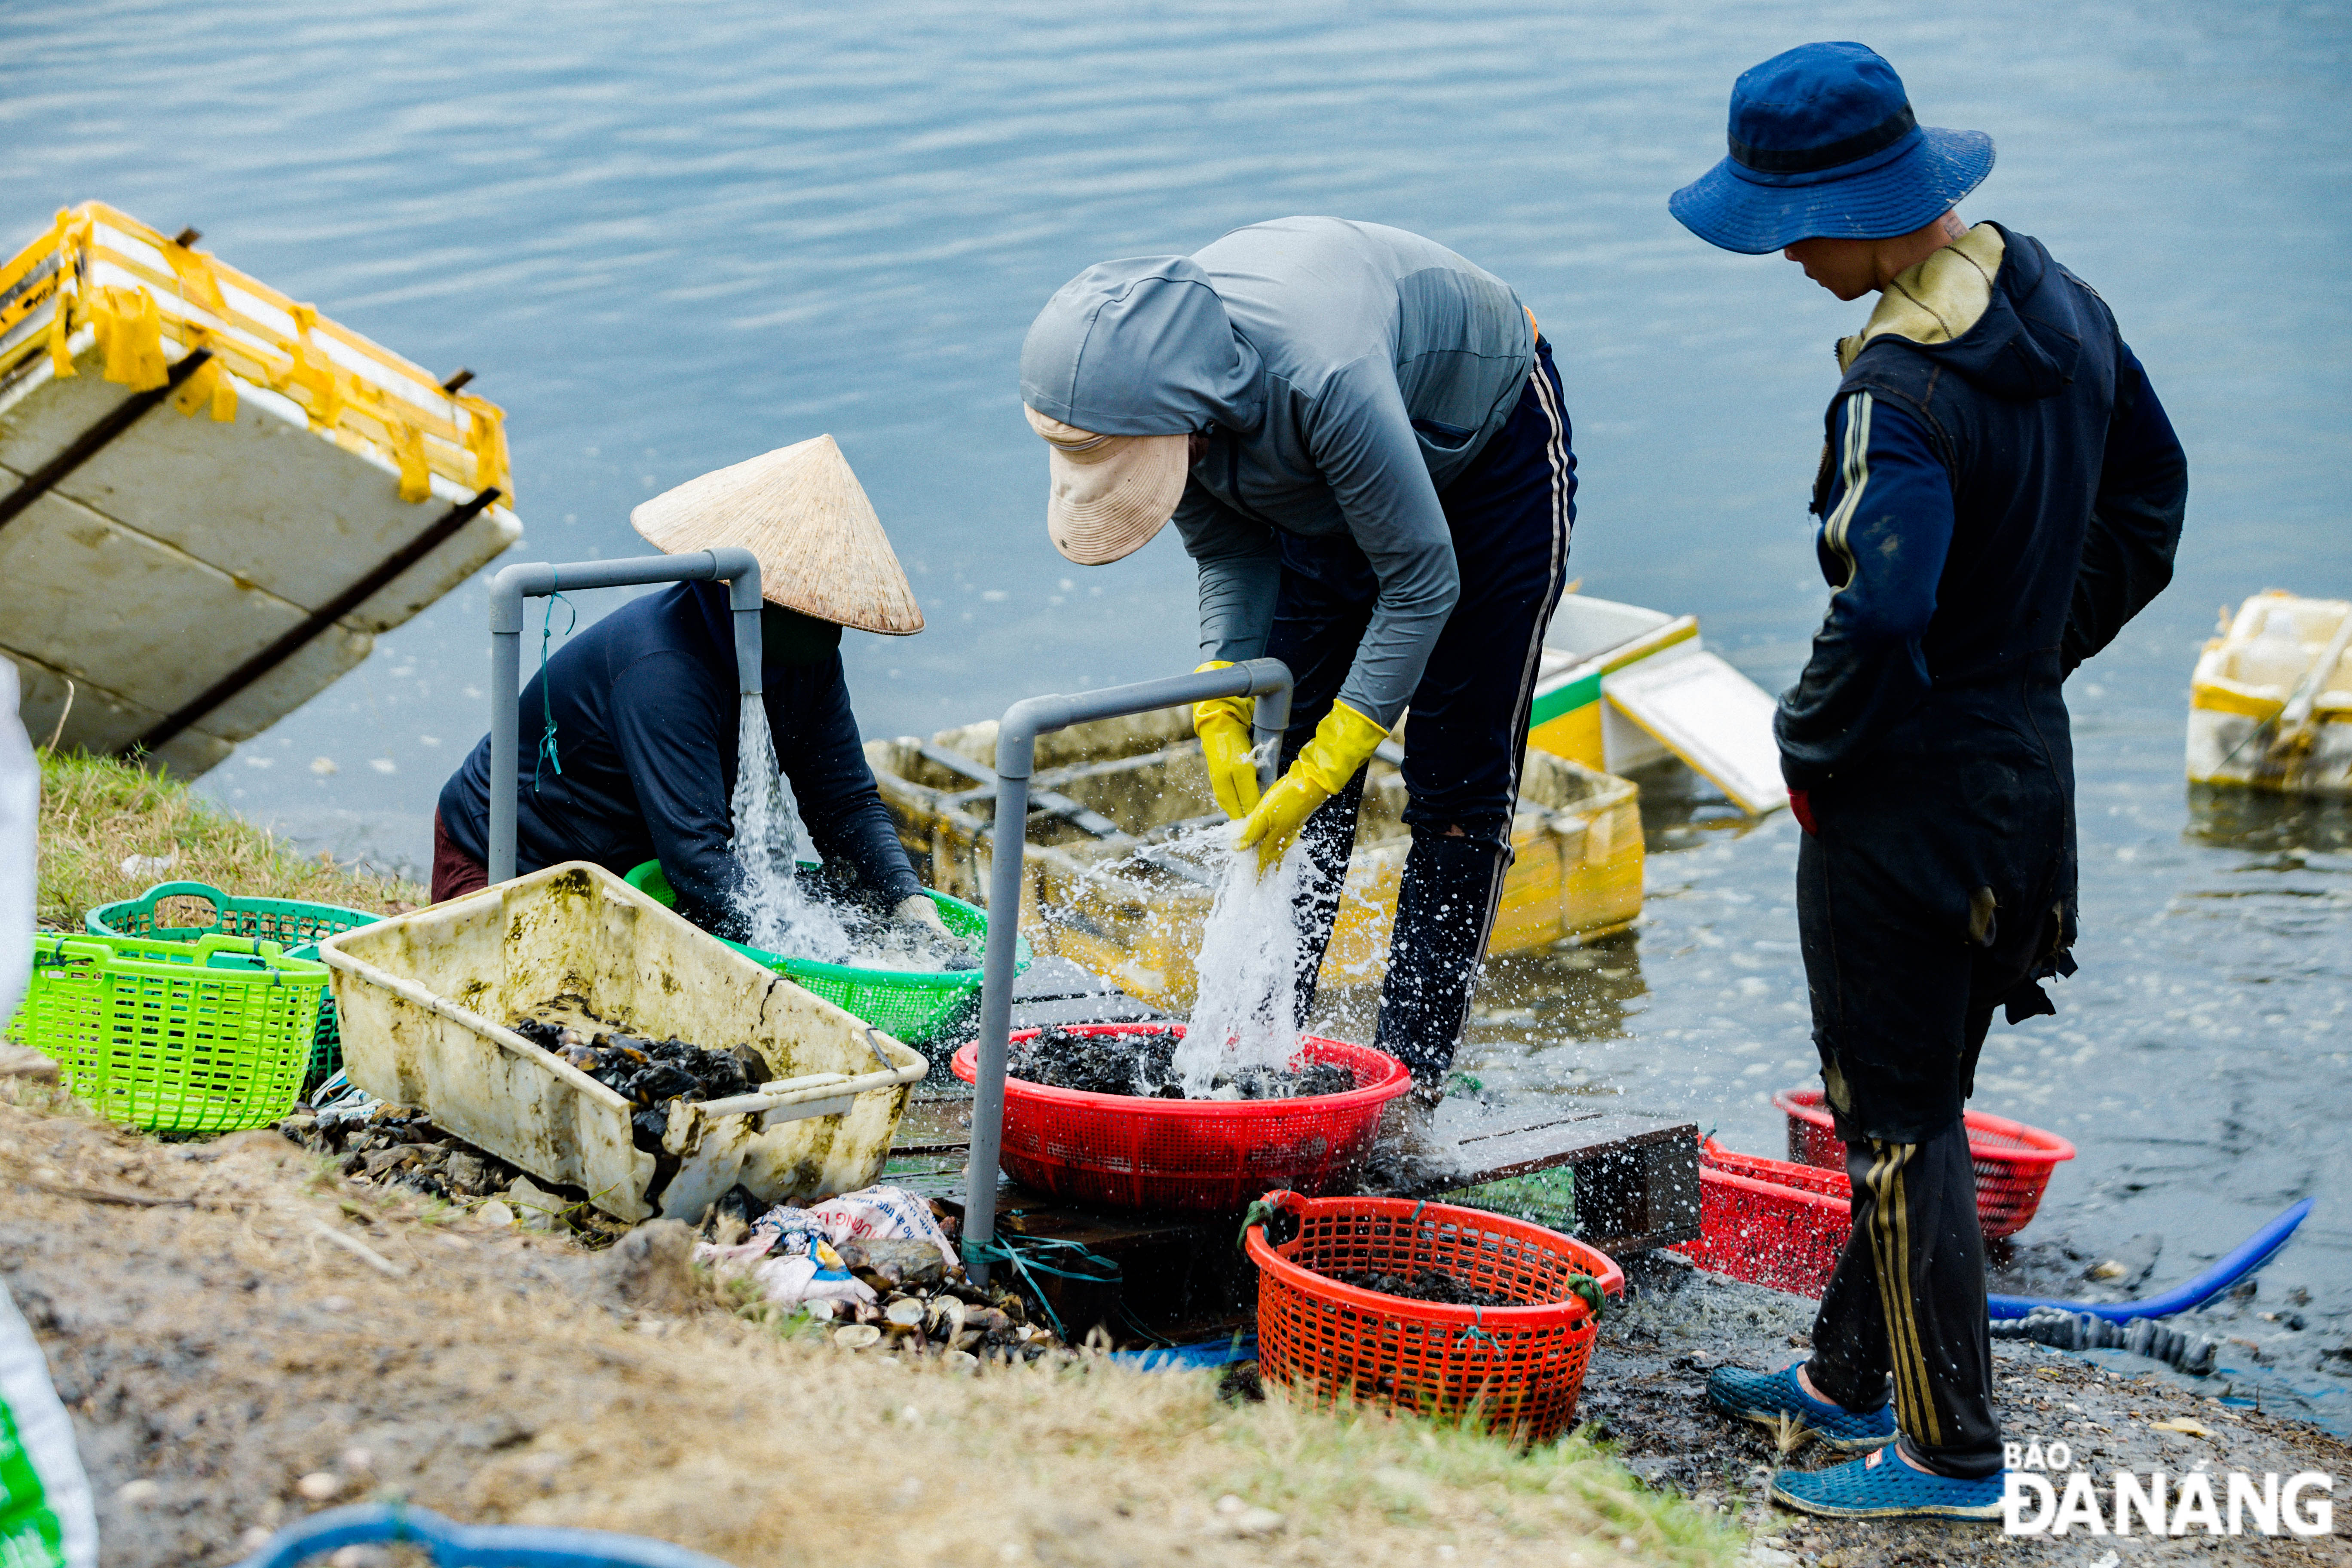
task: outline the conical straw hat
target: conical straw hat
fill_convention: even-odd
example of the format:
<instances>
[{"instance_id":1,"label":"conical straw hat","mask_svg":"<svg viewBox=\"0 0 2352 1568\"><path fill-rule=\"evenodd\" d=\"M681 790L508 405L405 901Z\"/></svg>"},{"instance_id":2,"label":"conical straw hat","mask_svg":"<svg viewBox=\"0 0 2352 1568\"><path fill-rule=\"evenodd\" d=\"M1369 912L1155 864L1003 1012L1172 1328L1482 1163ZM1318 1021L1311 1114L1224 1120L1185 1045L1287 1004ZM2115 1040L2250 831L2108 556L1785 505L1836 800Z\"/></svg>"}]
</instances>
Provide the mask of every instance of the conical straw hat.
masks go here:
<instances>
[{"instance_id":1,"label":"conical straw hat","mask_svg":"<svg viewBox=\"0 0 2352 1568\"><path fill-rule=\"evenodd\" d=\"M636 507L630 515L636 531L665 552L677 553L731 545L749 548L761 564L764 600L846 627L890 635L919 633L926 624L873 506L830 435L824 435L694 479Z\"/></svg>"}]
</instances>

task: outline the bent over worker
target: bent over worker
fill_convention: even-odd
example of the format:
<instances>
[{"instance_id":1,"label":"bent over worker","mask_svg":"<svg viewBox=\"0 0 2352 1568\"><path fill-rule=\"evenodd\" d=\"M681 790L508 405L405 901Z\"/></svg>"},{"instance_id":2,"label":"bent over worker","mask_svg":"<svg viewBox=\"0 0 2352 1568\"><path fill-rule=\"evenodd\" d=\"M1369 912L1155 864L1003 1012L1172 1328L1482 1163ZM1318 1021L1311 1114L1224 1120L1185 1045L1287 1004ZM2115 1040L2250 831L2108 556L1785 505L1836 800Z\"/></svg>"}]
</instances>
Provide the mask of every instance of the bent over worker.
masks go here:
<instances>
[{"instance_id":1,"label":"bent over worker","mask_svg":"<svg viewBox=\"0 0 2352 1568\"><path fill-rule=\"evenodd\" d=\"M1782 1470L1771 1490L1782 1504L1821 1515L1993 1518L2000 1512L2002 1451L1991 1395L1984 1258L1963 1109L1994 1010L2012 1023L2054 1010L2040 983L2074 971L2076 891L2072 748L2061 683L2167 584L2187 500L2186 460L2151 384L2103 300L2031 237L1990 222L1965 226L1951 209L1990 173L1993 148L1982 133L1919 129L1895 69L1860 44L1826 42L1788 51L1742 75L1731 96L1728 159L1671 199L1673 213L1703 239L1739 253L1780 250L1843 300L1881 295L1865 325L1837 346L1842 371L1812 500L1819 563L1833 593L1801 678L1780 700L1775 727L1801 838L1797 914L1822 1077L1853 1182L1853 1234L1822 1300L1810 1361L1772 1374L1723 1368L1708 1383L1716 1405L1768 1425L1786 1420L1862 1459L1813 1473Z\"/></svg>"},{"instance_id":2,"label":"bent over worker","mask_svg":"<svg viewBox=\"0 0 2352 1568\"><path fill-rule=\"evenodd\" d=\"M630 602L563 645L521 691L523 750L542 731L518 780L516 867L522 874L570 859L588 859L619 874L657 858L683 915L708 930L740 940L750 935L736 904L744 875L733 850L740 690L726 585L683 582ZM761 565L761 691L775 756L836 889L900 921L941 927L894 829L862 749L838 646L845 626L896 636L919 632L924 621L877 516L832 439L824 436L702 477L639 506L631 516L638 531L669 554L742 545ZM432 896L437 902L487 885L489 744L486 735L443 788L436 817Z\"/></svg>"},{"instance_id":3,"label":"bent over worker","mask_svg":"<svg viewBox=\"0 0 2352 1568\"><path fill-rule=\"evenodd\" d=\"M1085 565L1120 560L1173 520L1198 569L1202 669L1270 654L1297 678L1280 779L1260 798L1246 699L1204 703L1194 713L1218 802L1270 866L1303 831L1315 870L1306 900L1297 1016L1303 1026L1338 907L1370 756L1410 706L1402 766L1411 832L1376 1038L1413 1072L1405 1153L1427 1152L1429 1118L1443 1095L1505 877L1538 652L1565 578L1575 483L1568 419L1549 346L1509 286L1433 241L1395 228L1325 217L1292 217L1241 228L1192 255L1110 261L1088 268L1055 294L1026 335L1020 378L1029 420L1049 447L1048 531L1063 555Z\"/></svg>"}]
</instances>

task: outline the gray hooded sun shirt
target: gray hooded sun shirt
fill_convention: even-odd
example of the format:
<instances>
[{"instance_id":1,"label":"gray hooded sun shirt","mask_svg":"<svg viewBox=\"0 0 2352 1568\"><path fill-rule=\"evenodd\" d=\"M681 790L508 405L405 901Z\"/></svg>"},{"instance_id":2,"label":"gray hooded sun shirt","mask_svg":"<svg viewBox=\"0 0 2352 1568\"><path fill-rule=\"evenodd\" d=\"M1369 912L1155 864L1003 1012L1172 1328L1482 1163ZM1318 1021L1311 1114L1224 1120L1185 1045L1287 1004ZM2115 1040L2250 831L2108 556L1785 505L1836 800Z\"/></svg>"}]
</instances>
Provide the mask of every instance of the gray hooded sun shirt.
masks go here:
<instances>
[{"instance_id":1,"label":"gray hooded sun shirt","mask_svg":"<svg viewBox=\"0 0 2352 1568\"><path fill-rule=\"evenodd\" d=\"M1037 412L1098 435L1208 434L1172 520L1199 568L1201 646L1205 657L1239 661L1264 653L1281 574L1276 529L1304 536L1351 535L1378 576L1379 597L1339 700L1387 727L1403 711L1459 592L1458 571L1438 491L1465 471L1511 413L1535 362L1534 327L1511 288L1436 243L1397 228L1325 217L1291 217L1236 230L1191 256L1109 260L1091 268L1055 293L1029 331L1022 354L1022 397Z\"/></svg>"}]
</instances>

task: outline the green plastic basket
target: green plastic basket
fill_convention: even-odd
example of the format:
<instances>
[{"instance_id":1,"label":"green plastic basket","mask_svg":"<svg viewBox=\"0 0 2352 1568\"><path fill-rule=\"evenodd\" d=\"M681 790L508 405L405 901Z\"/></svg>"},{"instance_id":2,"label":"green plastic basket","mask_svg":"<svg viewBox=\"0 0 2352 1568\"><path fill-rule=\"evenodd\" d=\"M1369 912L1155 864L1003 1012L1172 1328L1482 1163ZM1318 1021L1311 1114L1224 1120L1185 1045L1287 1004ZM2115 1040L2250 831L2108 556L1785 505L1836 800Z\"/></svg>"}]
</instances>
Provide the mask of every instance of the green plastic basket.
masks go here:
<instances>
[{"instance_id":1,"label":"green plastic basket","mask_svg":"<svg viewBox=\"0 0 2352 1568\"><path fill-rule=\"evenodd\" d=\"M176 881L154 885L137 898L99 907L85 915L85 928L93 934L148 937L177 942L194 942L208 933L279 942L290 958L317 961L317 940L379 921L384 917L349 908L299 900L232 896L202 882ZM331 992L322 995L313 1047L302 1089L307 1092L341 1068L342 1054ZM173 896L205 900L215 908L211 921L204 924L161 926L157 923L157 905Z\"/></svg>"},{"instance_id":2,"label":"green plastic basket","mask_svg":"<svg viewBox=\"0 0 2352 1568\"><path fill-rule=\"evenodd\" d=\"M930 1041L982 984L983 971L902 971L868 968L782 956L729 941L730 946L909 1046L919 1047ZM982 909L936 890L923 889L939 908L942 922L951 934L975 944L984 939L988 918ZM647 861L630 870L625 880L667 907L675 907L675 894L658 861ZM1026 969L1034 955L1024 937L1016 942L1016 973Z\"/></svg>"},{"instance_id":3,"label":"green plastic basket","mask_svg":"<svg viewBox=\"0 0 2352 1568\"><path fill-rule=\"evenodd\" d=\"M115 935L43 933L34 934L32 973L25 1002L11 1026L11 1037L57 1060L64 1087L108 1120L157 1132L225 1132L270 1124L291 1110L303 1086L329 974L324 964L289 957L276 942L214 934L188 943Z\"/></svg>"},{"instance_id":4,"label":"green plastic basket","mask_svg":"<svg viewBox=\"0 0 2352 1568\"><path fill-rule=\"evenodd\" d=\"M1438 1202L1492 1212L1573 1236L1576 1223L1574 1171L1571 1167L1560 1166L1436 1194Z\"/></svg>"}]
</instances>

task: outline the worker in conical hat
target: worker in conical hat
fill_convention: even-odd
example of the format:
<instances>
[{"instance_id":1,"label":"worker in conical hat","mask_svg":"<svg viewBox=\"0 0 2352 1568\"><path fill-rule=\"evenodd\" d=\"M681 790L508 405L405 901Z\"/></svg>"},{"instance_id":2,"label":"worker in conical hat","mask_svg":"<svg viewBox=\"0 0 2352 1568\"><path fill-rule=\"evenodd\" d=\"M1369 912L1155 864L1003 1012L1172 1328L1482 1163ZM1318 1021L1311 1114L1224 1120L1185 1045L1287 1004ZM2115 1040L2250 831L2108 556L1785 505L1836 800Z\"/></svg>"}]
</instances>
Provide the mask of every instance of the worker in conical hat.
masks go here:
<instances>
[{"instance_id":1,"label":"worker in conical hat","mask_svg":"<svg viewBox=\"0 0 2352 1568\"><path fill-rule=\"evenodd\" d=\"M526 745L541 714L552 718L552 744L521 768L517 816L517 872L577 858L622 873L657 858L686 917L722 935L740 932L730 797L737 777L740 691L726 585L709 582L678 584L634 600L565 642L520 693ZM898 837L864 754L838 647L845 627L897 637L919 632L925 622L875 511L832 438L825 435L703 476L636 507L630 520L639 533L667 553L744 546L761 565L762 694L776 755L831 879L868 907L936 928L940 922ZM487 884L488 742L486 736L443 788L436 818L433 898L447 899Z\"/></svg>"}]
</instances>

